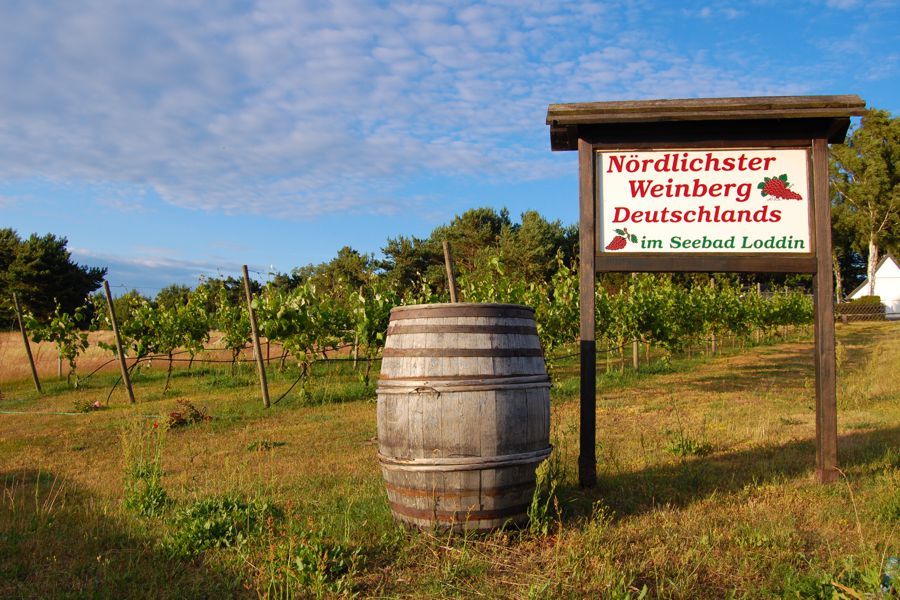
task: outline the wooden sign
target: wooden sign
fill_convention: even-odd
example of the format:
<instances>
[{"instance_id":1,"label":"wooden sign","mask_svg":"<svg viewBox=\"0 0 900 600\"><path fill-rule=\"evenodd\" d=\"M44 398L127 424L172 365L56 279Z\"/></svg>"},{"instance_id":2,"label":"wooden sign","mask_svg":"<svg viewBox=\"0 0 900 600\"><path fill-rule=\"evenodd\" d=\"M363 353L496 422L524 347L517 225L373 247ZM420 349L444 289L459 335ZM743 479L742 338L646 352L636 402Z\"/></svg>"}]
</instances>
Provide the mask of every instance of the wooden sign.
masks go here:
<instances>
[{"instance_id":1,"label":"wooden sign","mask_svg":"<svg viewBox=\"0 0 900 600\"><path fill-rule=\"evenodd\" d=\"M804 149L730 150L599 151L596 161L598 171L597 252L694 254L701 253L791 253L812 255L809 173L809 151Z\"/></svg>"},{"instance_id":2,"label":"wooden sign","mask_svg":"<svg viewBox=\"0 0 900 600\"><path fill-rule=\"evenodd\" d=\"M843 143L852 116L862 116L866 105L858 96L832 96L725 98L607 102L550 105L547 116L552 150L579 150L580 313L581 379L579 480L582 486L593 486L596 480L596 358L594 299L597 272L789 272L814 274L816 398L816 475L822 483L837 479L837 435L830 207L827 143Z\"/></svg>"}]
</instances>

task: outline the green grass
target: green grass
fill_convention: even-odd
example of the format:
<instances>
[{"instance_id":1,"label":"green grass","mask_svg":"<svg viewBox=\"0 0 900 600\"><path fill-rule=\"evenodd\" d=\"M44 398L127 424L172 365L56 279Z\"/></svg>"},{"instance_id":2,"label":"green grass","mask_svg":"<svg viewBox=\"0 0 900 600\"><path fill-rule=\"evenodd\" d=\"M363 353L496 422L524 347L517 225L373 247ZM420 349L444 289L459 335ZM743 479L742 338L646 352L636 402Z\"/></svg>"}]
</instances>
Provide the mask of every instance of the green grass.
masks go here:
<instances>
[{"instance_id":1,"label":"green grass","mask_svg":"<svg viewBox=\"0 0 900 600\"><path fill-rule=\"evenodd\" d=\"M0 597L359 597L620 598L831 598L833 594L875 593L885 559L900 554L900 391L893 382L900 359L900 323L860 323L839 327L839 456L843 479L825 487L814 480L814 416L812 344L804 337L710 357L646 364L637 372L598 365L598 486L587 491L577 487L578 399L577 361L560 361L552 397L553 482L558 503L543 503L539 528L480 536L408 531L392 522L376 461L375 390L362 386L349 363L319 364L303 394L296 388L271 409L263 409L253 365L241 365L233 378L227 365L178 370L167 393L163 395L164 369L144 370L134 379L138 405L130 406L120 386L104 409L76 414L73 406L105 399L116 376L100 373L76 391L52 380L39 398L26 380L4 383L0 411L0 423ZM167 431L150 455L158 452L163 503L145 497L129 509L127 491L157 472L135 464L135 421L150 432L181 406L184 399L214 418ZM296 380L295 370L269 373L273 400Z\"/></svg>"}]
</instances>

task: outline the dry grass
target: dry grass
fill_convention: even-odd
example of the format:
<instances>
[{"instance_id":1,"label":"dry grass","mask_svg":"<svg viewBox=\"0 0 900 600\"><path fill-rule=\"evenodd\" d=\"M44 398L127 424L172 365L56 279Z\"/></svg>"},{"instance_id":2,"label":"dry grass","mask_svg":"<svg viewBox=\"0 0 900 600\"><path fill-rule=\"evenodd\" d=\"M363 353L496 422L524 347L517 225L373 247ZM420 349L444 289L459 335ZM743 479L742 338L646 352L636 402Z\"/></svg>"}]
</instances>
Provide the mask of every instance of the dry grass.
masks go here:
<instances>
[{"instance_id":1,"label":"dry grass","mask_svg":"<svg viewBox=\"0 0 900 600\"><path fill-rule=\"evenodd\" d=\"M31 377L21 334L17 331L8 331L0 333L0 383L8 383ZM39 376L42 380L47 379L53 379L57 377L58 354L54 344L50 342L35 343L30 341L31 350ZM89 333L89 339L91 346L78 362L81 371L86 372L109 360L111 354L96 345L98 341L112 343L112 336L111 332L102 331ZM63 377L68 367L63 364ZM110 365L111 369L115 369L115 365Z\"/></svg>"},{"instance_id":2,"label":"dry grass","mask_svg":"<svg viewBox=\"0 0 900 600\"><path fill-rule=\"evenodd\" d=\"M342 594L336 575L315 583L300 576L296 547L335 551L332 542L358 551L346 580L361 597L634 598L645 585L650 597L711 598L830 597L836 583L855 590L869 590L885 556L897 556L900 513L900 390L894 373L900 364L900 324L862 323L840 327L840 461L847 480L827 487L814 482L813 348L809 340L759 347L740 354L676 364L660 373L601 380L598 414L599 481L596 490L579 490L575 484L578 407L565 380L553 400L553 439L561 464L561 513L548 537L513 531L479 538L405 532L390 521L376 460L374 395L359 388L347 363L321 370L306 402L293 394L268 411L262 409L251 367L245 367L233 381L225 367L178 372L169 395L162 395L162 373L143 373L135 383L140 403L132 408L118 390L107 409L80 415L47 414L71 412L75 400L105 399L113 377L105 376L76 391L59 386L37 399L26 380L6 384L0 409L27 414L0 414L0 472L4 504L0 505L0 596L94 596L259 596L292 589L298 596ZM265 533L239 548L207 551L198 561L173 558L162 551L176 511L198 499L225 494L264 499L282 508L284 519L268 525ZM151 428L176 407L179 398L210 412L214 421L168 432L163 451L163 484L174 504L163 518L141 518L122 509L124 467L119 435L123 424L141 414ZM274 396L290 386L291 376L272 373Z\"/></svg>"},{"instance_id":3,"label":"dry grass","mask_svg":"<svg viewBox=\"0 0 900 600\"><path fill-rule=\"evenodd\" d=\"M31 374L21 334L18 330L0 332L0 384L7 384L30 378ZM90 347L76 359L78 375L84 376L96 370L102 373L118 372L118 365L112 353L98 346L98 342L114 344L113 332L104 330L88 333ZM53 342L29 342L38 374L42 382L52 382L59 379L59 370L58 353ZM197 355L197 362L208 359L224 364L231 360L231 352L223 347L222 333L213 331L206 346L208 350ZM269 344L262 340L263 354L268 356L274 363L284 350L276 343ZM187 368L188 354L180 354L177 358L176 368ZM240 360L251 361L253 352L249 347L241 353ZM62 364L62 377L64 379L69 366ZM156 365L164 365L165 359L155 361Z\"/></svg>"}]
</instances>

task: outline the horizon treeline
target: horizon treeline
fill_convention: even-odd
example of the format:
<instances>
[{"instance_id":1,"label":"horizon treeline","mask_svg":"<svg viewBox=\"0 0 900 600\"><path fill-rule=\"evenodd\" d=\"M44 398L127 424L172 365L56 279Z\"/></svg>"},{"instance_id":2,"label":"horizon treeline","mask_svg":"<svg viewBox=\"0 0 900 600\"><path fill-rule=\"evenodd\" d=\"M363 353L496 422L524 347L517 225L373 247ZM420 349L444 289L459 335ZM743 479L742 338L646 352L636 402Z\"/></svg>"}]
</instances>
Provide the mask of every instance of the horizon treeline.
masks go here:
<instances>
[{"instance_id":1,"label":"horizon treeline","mask_svg":"<svg viewBox=\"0 0 900 600\"><path fill-rule=\"evenodd\" d=\"M331 261L297 267L288 272L274 272L266 283L251 278L251 290L256 296L264 289L289 292L305 284L311 284L318 294L340 301L376 280L402 297L418 297L423 289L429 290L427 296L449 302L449 296L442 242L449 241L457 276L467 281L487 281L502 273L506 280L539 283L548 283L561 264L576 270L579 249L577 225L565 225L559 220L550 221L534 210L524 211L516 222L506 208L481 207L468 210L454 217L449 223L436 227L427 237L403 236L388 238L378 258L374 253L363 253L349 246L342 247ZM243 282L239 276L201 278L196 287L175 283L162 289L152 298L133 289L114 299L117 314L126 317L139 300L148 300L161 307L168 308L185 304L192 290L201 287L209 291L210 312L215 311L217 299L224 295L234 304L243 302ZM759 284L766 290L787 285L809 291L812 277L805 275L777 274L744 274L730 276L746 286ZM599 276L600 285L610 292L615 292L628 282L629 273L607 273ZM695 283L711 279L711 274L682 273L671 275L676 282ZM854 273L848 273L848 280L862 279L865 262L861 257ZM96 293L92 299L97 306L105 307L105 298Z\"/></svg>"},{"instance_id":2,"label":"horizon treeline","mask_svg":"<svg viewBox=\"0 0 900 600\"><path fill-rule=\"evenodd\" d=\"M578 230L577 225L565 225L559 220L550 221L534 210L524 211L517 222L512 219L508 210L483 207L468 210L434 229L427 237L403 236L388 238L378 257L344 245L330 261L297 267L288 272L274 272L268 282L250 281L255 295L265 288L290 291L304 284L312 284L319 293L340 300L376 279L402 296L415 295L415 291L427 287L436 298L449 299L442 245L445 240L450 243L457 273L469 280L486 280L501 270L505 278L530 282L548 282L561 263L577 270ZM23 309L40 318L49 316L58 300L63 311L72 310L94 291L91 301L99 310L106 306L105 298L97 291L107 269L81 266L71 260L65 237L35 234L24 240L12 229L0 229L0 265L3 269L0 279L0 320L9 327L15 321L8 296L14 291L18 293ZM174 283L161 289L153 298L133 289L113 299L117 312L126 319L132 307L144 299L163 308L185 303L192 289L203 287L210 291L210 313L216 309L215 302L224 294L235 304L243 301L243 284L239 276L200 278L196 286ZM744 286L759 283L766 289L787 285L809 290L810 276L775 274L744 274L737 277ZM853 286L864 278L866 257L852 248L841 248L841 256L855 257L842 266L844 281ZM628 273L609 273L600 276L600 284L609 291L615 291L625 283ZM676 280L691 282L708 279L708 274L673 274Z\"/></svg>"}]
</instances>

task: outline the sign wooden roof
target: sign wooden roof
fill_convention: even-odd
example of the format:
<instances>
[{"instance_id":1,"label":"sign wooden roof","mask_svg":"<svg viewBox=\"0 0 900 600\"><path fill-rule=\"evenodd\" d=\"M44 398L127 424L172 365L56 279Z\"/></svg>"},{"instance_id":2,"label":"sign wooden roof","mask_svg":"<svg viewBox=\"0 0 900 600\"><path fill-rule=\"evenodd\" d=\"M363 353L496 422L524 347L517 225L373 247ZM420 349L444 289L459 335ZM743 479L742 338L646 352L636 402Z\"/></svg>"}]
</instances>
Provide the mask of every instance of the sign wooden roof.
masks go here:
<instances>
[{"instance_id":1,"label":"sign wooden roof","mask_svg":"<svg viewBox=\"0 0 900 600\"><path fill-rule=\"evenodd\" d=\"M552 150L576 150L580 129L637 124L713 121L747 121L795 119L836 120L849 124L849 117L863 115L866 103L857 95L831 95L827 96L791 96L712 98L596 102L549 105L546 121L550 128ZM846 131L844 127L842 133L835 129L834 136L842 141Z\"/></svg>"}]
</instances>

